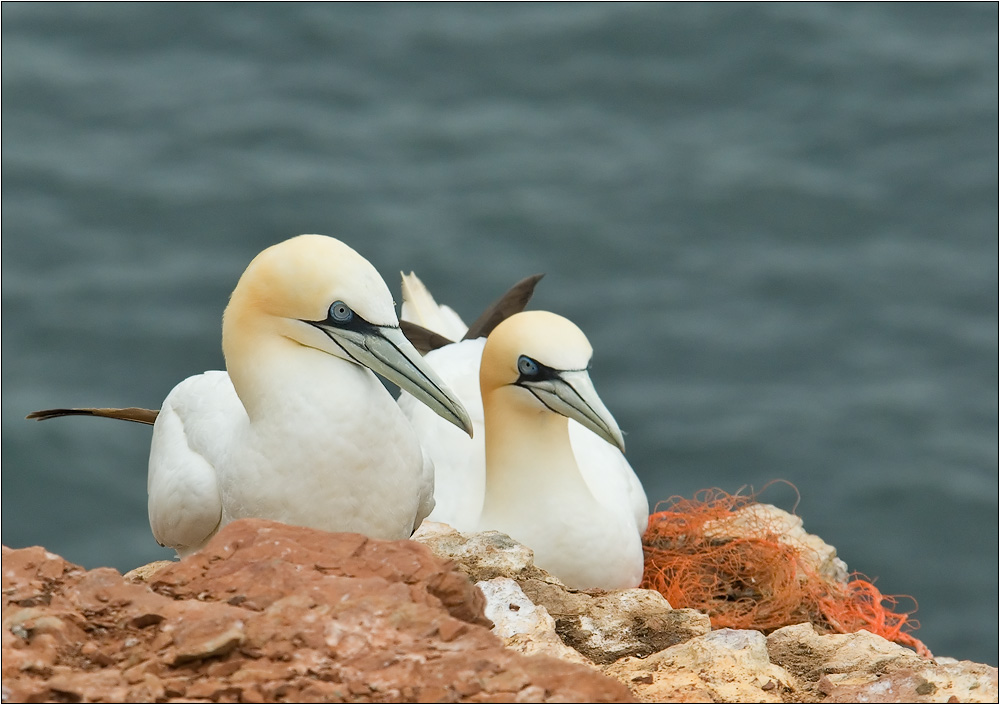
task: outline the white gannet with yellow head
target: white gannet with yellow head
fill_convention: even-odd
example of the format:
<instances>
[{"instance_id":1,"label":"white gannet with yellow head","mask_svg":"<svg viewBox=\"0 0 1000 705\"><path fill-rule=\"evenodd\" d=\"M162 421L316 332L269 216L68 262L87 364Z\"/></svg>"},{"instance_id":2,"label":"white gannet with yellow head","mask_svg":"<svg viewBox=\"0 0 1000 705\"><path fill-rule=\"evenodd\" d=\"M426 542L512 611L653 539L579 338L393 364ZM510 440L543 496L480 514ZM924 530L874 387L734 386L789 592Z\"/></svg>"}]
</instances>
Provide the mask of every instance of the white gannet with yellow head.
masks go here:
<instances>
[{"instance_id":1,"label":"white gannet with yellow head","mask_svg":"<svg viewBox=\"0 0 1000 705\"><path fill-rule=\"evenodd\" d=\"M613 589L638 586L644 569L641 536L647 525L648 502L638 478L625 458L621 430L597 394L587 371L593 351L584 333L569 320L547 311L520 312L499 323L486 339L464 340L429 352L425 357L457 393L470 413L476 432L472 439L453 432L421 409L409 395L402 395L399 402L435 464L437 507L428 519L447 523L462 531L500 530L534 550L536 563L572 587ZM404 315L435 324L434 301L423 291L416 304L404 302ZM420 280L410 280L404 290L414 291Z\"/></svg>"},{"instance_id":2,"label":"white gannet with yellow head","mask_svg":"<svg viewBox=\"0 0 1000 705\"><path fill-rule=\"evenodd\" d=\"M211 371L185 379L169 393L155 419L148 474L149 520L156 540L184 555L202 547L219 528L234 519L256 517L331 531L352 531L383 539L407 538L433 508L433 469L408 422L372 370L402 387L441 417L472 433L467 411L400 332L391 293L373 266L342 241L318 235L301 235L264 250L249 265L236 286L224 314L222 343L228 372ZM119 418L149 422L144 418L119 414Z\"/></svg>"}]
</instances>

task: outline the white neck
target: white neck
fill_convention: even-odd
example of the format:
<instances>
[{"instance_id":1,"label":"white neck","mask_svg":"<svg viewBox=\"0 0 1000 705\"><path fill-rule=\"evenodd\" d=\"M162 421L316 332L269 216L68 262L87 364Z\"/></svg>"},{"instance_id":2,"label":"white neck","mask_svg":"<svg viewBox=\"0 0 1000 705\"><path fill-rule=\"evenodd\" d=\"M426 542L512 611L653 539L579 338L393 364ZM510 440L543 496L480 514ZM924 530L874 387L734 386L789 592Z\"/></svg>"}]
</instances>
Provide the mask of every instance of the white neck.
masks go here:
<instances>
[{"instance_id":1,"label":"white neck","mask_svg":"<svg viewBox=\"0 0 1000 705\"><path fill-rule=\"evenodd\" d=\"M266 419L279 420L300 418L304 414L322 415L324 406L337 404L346 397L362 402L370 397L363 392L353 392L356 387L370 388L380 383L369 370L320 350L306 346L282 334L267 320L247 316L237 325L224 325L223 345L229 375L252 424L260 423Z\"/></svg>"}]
</instances>

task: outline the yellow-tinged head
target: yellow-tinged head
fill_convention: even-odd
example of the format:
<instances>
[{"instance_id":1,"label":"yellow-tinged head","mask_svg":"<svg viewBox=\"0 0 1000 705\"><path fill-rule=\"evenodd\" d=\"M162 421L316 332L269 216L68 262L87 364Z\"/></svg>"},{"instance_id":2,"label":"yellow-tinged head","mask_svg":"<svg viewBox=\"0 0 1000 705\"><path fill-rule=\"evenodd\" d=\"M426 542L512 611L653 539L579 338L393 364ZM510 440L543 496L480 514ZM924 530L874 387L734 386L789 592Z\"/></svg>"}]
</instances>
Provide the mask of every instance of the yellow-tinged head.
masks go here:
<instances>
[{"instance_id":1,"label":"yellow-tinged head","mask_svg":"<svg viewBox=\"0 0 1000 705\"><path fill-rule=\"evenodd\" d=\"M227 317L246 313L295 320L321 321L326 318L329 306L335 301L344 301L359 315L374 325L398 325L391 293L379 273L367 260L346 244L332 237L310 234L295 237L265 249L253 259L239 280L226 312Z\"/></svg>"},{"instance_id":2,"label":"yellow-tinged head","mask_svg":"<svg viewBox=\"0 0 1000 705\"><path fill-rule=\"evenodd\" d=\"M368 261L340 240L320 235L301 235L270 247L255 257L239 280L223 316L223 350L236 391L253 386L255 377L265 373L262 364L281 364L289 356L269 355L272 350L294 350L296 345L312 348L372 370L410 392L442 417L471 433L471 423L463 406L400 332L392 297L383 279Z\"/></svg>"},{"instance_id":3,"label":"yellow-tinged head","mask_svg":"<svg viewBox=\"0 0 1000 705\"><path fill-rule=\"evenodd\" d=\"M592 347L583 332L568 319L546 311L528 311L511 316L496 327L489 336L484 349L480 371L480 383L484 402L498 390L521 389L523 393L505 395L505 403L518 405L524 413L543 413L547 411L574 419L606 440L624 451L624 443L621 431L594 388L587 370L592 354Z\"/></svg>"}]
</instances>

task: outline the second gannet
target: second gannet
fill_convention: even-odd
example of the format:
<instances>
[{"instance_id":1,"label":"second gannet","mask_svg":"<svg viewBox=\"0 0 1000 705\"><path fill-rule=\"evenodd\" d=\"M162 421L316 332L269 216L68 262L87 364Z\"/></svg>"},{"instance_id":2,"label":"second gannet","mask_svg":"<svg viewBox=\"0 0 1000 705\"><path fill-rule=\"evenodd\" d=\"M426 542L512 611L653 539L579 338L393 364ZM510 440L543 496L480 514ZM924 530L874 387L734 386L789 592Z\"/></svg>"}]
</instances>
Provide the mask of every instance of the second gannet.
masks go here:
<instances>
[{"instance_id":1,"label":"second gannet","mask_svg":"<svg viewBox=\"0 0 1000 705\"><path fill-rule=\"evenodd\" d=\"M436 349L425 356L465 404L476 431L471 439L455 433L424 412L404 393L399 401L435 464L437 509L428 518L450 524L461 531L500 530L534 550L536 563L572 587L613 589L638 586L644 563L640 537L647 525L648 503L641 484L623 454L624 444L620 430L596 392L586 370L593 351L581 329L563 317L548 312L532 311L513 315L495 327L487 339L466 340ZM404 303L404 315L413 310Z\"/></svg>"},{"instance_id":2,"label":"second gannet","mask_svg":"<svg viewBox=\"0 0 1000 705\"><path fill-rule=\"evenodd\" d=\"M390 291L372 265L342 241L318 235L301 235L264 250L249 265L236 286L224 314L222 343L228 372L212 371L183 380L168 394L159 413L101 409L95 414L146 422L155 417L148 474L149 518L155 539L183 556L201 547L223 525L238 518L257 517L331 531L352 531L383 539L407 538L433 508L433 468L407 421L372 369L406 390L442 418L471 434L472 426L464 407L400 332ZM60 414L36 412L36 419Z\"/></svg>"}]
</instances>

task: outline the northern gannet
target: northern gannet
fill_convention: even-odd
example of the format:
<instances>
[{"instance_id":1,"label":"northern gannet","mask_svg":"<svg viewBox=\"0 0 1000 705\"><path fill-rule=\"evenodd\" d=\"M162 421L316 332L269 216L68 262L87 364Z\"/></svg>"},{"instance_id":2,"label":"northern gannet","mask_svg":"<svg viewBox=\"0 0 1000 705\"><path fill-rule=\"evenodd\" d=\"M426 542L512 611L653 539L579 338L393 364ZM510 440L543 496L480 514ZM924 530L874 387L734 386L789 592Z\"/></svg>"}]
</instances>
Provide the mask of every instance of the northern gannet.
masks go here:
<instances>
[{"instance_id":1,"label":"northern gannet","mask_svg":"<svg viewBox=\"0 0 1000 705\"><path fill-rule=\"evenodd\" d=\"M408 538L433 507L433 468L404 415L372 370L400 386L442 418L471 434L473 428L464 407L401 333L390 292L372 264L342 242L319 235L301 235L266 249L250 263L234 290L223 317L222 345L228 371L211 371L182 380L167 396L160 411L100 409L75 412L154 423L148 474L149 520L155 539L183 556L201 547L222 525L239 518L264 518L331 531L352 531L383 539ZM69 409L34 413L33 418L49 418Z\"/></svg>"},{"instance_id":2,"label":"northern gannet","mask_svg":"<svg viewBox=\"0 0 1000 705\"><path fill-rule=\"evenodd\" d=\"M647 526L648 502L639 480L625 458L621 431L595 390L587 371L593 350L583 332L568 319L541 310L514 314L499 324L486 339L464 340L429 352L425 357L455 392L469 411L475 431L471 440L424 412L407 393L398 400L435 465L437 505L428 520L446 522L461 531L500 530L534 550L536 563L572 587L613 589L638 586L644 569L641 536ZM437 325L434 300L411 279L404 291L420 291L418 302L404 301L404 316Z\"/></svg>"}]
</instances>

